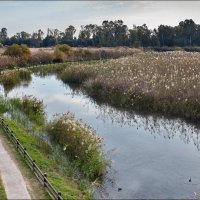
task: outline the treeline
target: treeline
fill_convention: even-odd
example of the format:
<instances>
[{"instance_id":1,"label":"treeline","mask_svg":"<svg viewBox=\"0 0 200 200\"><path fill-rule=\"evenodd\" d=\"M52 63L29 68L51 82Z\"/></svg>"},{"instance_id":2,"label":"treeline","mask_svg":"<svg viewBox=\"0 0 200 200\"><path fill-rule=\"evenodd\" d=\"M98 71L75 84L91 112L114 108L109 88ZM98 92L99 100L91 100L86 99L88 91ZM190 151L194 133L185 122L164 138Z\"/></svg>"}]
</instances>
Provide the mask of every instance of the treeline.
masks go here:
<instances>
[{"instance_id":1,"label":"treeline","mask_svg":"<svg viewBox=\"0 0 200 200\"><path fill-rule=\"evenodd\" d=\"M110 21L104 20L101 26L95 24L91 24L83 26L82 25L77 38L75 36L76 30L74 26L70 25L70 26L66 28L64 32L57 29L48 29L46 35L44 35L44 32L40 29L37 31L30 34L24 31L18 33L11 37L8 37L7 30L6 28L2 28L0 32L0 42L4 45L21 44L25 44L30 47L44 47L53 46L57 44L67 44L74 47L86 47L90 46L97 47L112 47L119 46L142 47L157 47L170 46L168 47L178 46L182 47L189 46L200 46L200 25L195 23L192 19L186 19L185 21L181 21L177 26L160 25L157 29L152 30L148 28L146 24L144 24L141 26L137 26L133 25L132 29L129 29L127 25L126 26L122 20Z\"/></svg>"}]
</instances>

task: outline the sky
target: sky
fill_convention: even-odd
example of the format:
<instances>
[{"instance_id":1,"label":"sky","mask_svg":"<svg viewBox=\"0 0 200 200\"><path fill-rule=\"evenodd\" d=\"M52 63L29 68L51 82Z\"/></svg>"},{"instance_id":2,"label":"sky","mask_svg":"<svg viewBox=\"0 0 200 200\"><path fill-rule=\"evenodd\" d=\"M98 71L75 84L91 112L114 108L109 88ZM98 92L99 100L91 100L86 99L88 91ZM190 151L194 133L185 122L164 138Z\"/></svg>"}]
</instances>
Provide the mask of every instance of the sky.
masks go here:
<instances>
[{"instance_id":1,"label":"sky","mask_svg":"<svg viewBox=\"0 0 200 200\"><path fill-rule=\"evenodd\" d=\"M199 14L200 6L200 1L0 1L0 28L7 27L9 36L16 34L18 32L25 31L29 33L41 29L46 32L47 28L56 28L63 31L70 25L75 26L78 32L80 30L80 26L92 23L93 24L101 25L103 20L115 20L122 19L129 28L132 28L133 24L138 25L146 24L150 29L157 28L161 24L169 25L173 26L178 25L179 22L188 19L193 19L195 22L200 24L200 18Z\"/></svg>"}]
</instances>

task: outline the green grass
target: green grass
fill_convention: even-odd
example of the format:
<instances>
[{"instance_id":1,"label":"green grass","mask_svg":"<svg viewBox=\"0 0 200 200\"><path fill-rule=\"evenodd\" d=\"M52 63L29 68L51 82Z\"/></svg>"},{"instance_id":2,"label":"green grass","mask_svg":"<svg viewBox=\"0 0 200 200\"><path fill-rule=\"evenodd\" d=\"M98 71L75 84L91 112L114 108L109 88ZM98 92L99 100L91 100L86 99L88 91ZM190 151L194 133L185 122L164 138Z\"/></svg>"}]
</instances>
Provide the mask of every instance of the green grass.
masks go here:
<instances>
[{"instance_id":1,"label":"green grass","mask_svg":"<svg viewBox=\"0 0 200 200\"><path fill-rule=\"evenodd\" d=\"M37 99L33 96L26 96L26 95L21 98L22 99L17 98L13 98L9 99L11 106L13 106L12 110L16 110L16 108L18 109L26 115L31 122L35 122L37 125L44 126L45 124L45 109L43 103L43 101Z\"/></svg>"},{"instance_id":2,"label":"green grass","mask_svg":"<svg viewBox=\"0 0 200 200\"><path fill-rule=\"evenodd\" d=\"M0 176L0 199L2 200L7 199L6 195L3 184Z\"/></svg>"},{"instance_id":3,"label":"green grass","mask_svg":"<svg viewBox=\"0 0 200 200\"><path fill-rule=\"evenodd\" d=\"M12 159L16 164L22 174L23 177L25 181L28 186L28 191L31 196L32 199L49 199L49 195L48 194L43 188L40 183L37 179L35 175L33 173L31 169L27 167L27 163L25 162L23 157L19 153L14 146L12 142L9 138L7 134L4 133L1 127L0 128L0 136L1 140L4 145L5 148L8 152Z\"/></svg>"},{"instance_id":4,"label":"green grass","mask_svg":"<svg viewBox=\"0 0 200 200\"><path fill-rule=\"evenodd\" d=\"M68 173L69 175L68 166L61 166L58 162L59 158L57 158L58 160L54 159L53 158L53 153L51 148L42 141L38 140L38 138L32 135L28 135L25 131L16 124L7 119L5 119L5 121L8 125L11 130L13 131L15 136L20 140L21 144L27 148L27 151L31 157L35 160L37 164L41 169L44 172L48 174L48 178L50 182L57 190L62 192L62 195L64 199L88 199L88 193L83 191L83 192L79 189L77 184L69 178ZM46 145L45 149L44 145Z\"/></svg>"}]
</instances>

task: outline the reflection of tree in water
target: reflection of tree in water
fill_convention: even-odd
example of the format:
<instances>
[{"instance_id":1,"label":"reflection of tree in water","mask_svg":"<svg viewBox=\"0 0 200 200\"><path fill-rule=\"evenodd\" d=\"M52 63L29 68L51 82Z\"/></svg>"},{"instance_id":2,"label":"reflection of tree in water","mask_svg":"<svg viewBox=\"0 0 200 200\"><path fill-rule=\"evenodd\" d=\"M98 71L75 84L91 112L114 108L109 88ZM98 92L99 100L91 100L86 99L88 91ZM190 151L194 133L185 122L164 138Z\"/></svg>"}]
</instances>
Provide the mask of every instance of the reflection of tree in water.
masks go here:
<instances>
[{"instance_id":1,"label":"reflection of tree in water","mask_svg":"<svg viewBox=\"0 0 200 200\"><path fill-rule=\"evenodd\" d=\"M122 125L120 126L133 126L137 128L138 129L143 129L147 132L151 134L156 138L158 135L163 137L167 139L172 139L177 136L186 144L193 142L199 151L200 149L200 141L199 134L200 128L197 124L193 124L185 121L181 119L171 119L164 117L158 116L140 115L133 112L132 113L130 112L116 109L110 106L104 105L98 105L95 103L93 103L95 107L99 110L99 114L98 116L101 120L106 122L107 121L111 119L112 123L117 123Z\"/></svg>"},{"instance_id":2,"label":"reflection of tree in water","mask_svg":"<svg viewBox=\"0 0 200 200\"><path fill-rule=\"evenodd\" d=\"M9 92L13 90L15 88L20 86L27 87L28 87L32 79L31 76L30 78L26 78L17 80L15 83L7 84L2 84L5 96L7 96Z\"/></svg>"},{"instance_id":3,"label":"reflection of tree in water","mask_svg":"<svg viewBox=\"0 0 200 200\"><path fill-rule=\"evenodd\" d=\"M173 118L168 118L156 115L143 115L136 113L133 111L127 111L109 106L100 102L99 103L90 97L86 94L84 92L81 88L75 85L63 84L67 86L65 87L70 87L72 96L76 95L85 94L89 98L88 103L93 105L98 110L98 114L97 118L99 118L105 122L110 120L114 123L122 124L120 126L133 126L139 129L143 129L147 132L153 135L154 138L159 135L164 137L166 139L172 139L177 136L186 144L193 142L196 147L200 152L200 140L199 135L200 127L197 123L187 122L181 119Z\"/></svg>"}]
</instances>

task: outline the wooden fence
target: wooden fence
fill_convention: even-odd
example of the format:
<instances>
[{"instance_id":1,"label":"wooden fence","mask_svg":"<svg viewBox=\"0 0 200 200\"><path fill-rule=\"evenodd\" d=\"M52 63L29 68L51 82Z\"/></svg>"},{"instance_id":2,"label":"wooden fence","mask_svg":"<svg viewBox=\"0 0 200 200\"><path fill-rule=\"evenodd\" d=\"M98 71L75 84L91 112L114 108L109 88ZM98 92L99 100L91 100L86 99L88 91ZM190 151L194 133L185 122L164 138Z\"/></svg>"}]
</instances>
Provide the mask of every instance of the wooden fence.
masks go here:
<instances>
[{"instance_id":1,"label":"wooden fence","mask_svg":"<svg viewBox=\"0 0 200 200\"><path fill-rule=\"evenodd\" d=\"M23 147L18 138L17 139L11 130L10 130L8 126L4 121L4 119L1 119L1 125L4 131L8 136L16 147L17 149L24 158L26 162L36 176L39 181L43 186L46 190L52 199L58 200L62 200L61 192L58 192L51 184L48 180L47 178L47 174L42 172L38 166L37 165L35 161L36 160L33 160L27 152L26 148L24 147Z\"/></svg>"}]
</instances>

